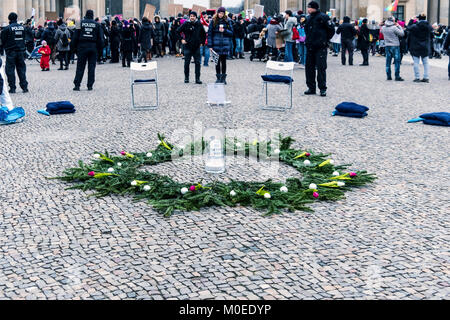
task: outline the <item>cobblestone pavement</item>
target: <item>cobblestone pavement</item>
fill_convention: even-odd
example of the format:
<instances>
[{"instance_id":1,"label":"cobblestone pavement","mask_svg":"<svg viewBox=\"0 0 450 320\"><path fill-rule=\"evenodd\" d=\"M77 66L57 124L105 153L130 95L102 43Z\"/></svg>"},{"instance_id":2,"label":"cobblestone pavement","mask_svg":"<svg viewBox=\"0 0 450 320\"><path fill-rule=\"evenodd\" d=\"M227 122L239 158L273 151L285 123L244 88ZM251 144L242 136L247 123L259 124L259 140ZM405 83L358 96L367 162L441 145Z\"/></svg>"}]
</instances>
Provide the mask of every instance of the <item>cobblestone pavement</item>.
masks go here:
<instances>
[{"instance_id":1,"label":"cobblestone pavement","mask_svg":"<svg viewBox=\"0 0 450 320\"><path fill-rule=\"evenodd\" d=\"M450 93L445 61L432 64L430 84L413 83L413 69L407 59L402 66L403 83L385 81L384 58L372 57L370 67L340 66L338 57L328 56L328 97L304 97L305 83L304 69L296 68L294 74L294 108L286 113L257 110L264 64L247 60L229 61L227 93L233 103L228 109L210 109L205 105L207 85L183 84L182 60L173 58L159 60L161 107L156 111L130 112L129 70L110 64L98 66L97 81L92 92L87 91L84 83L81 92L72 92L74 66L68 71L41 72L36 61L28 65L29 94L13 94L13 101L27 110L26 122L0 128L0 299L327 299L331 298L392 299L449 299L450 270L449 251L449 166L450 142L448 128L405 122L426 112L449 111ZM261 213L248 208L214 208L193 212L179 212L167 220L143 203L133 203L129 197L114 196L96 199L78 190L65 190L66 184L45 178L60 174L65 168L76 165L78 160L89 160L95 151L146 151L157 146L157 131L169 136L178 128L192 129L200 124L206 127L224 123L227 127L275 129L296 139L295 146L333 154L337 163L352 163L354 169L364 169L377 174L379 179L372 185L348 193L346 199L332 203L319 202L313 205L314 213L299 212L263 217ZM370 106L369 116L363 120L329 116L335 105L343 101L353 101ZM175 178L186 179L205 176L201 164L179 165L173 163L160 166L159 171ZM35 112L48 102L68 99L76 105L76 114L46 117ZM259 181L258 168L235 165L228 173L235 178ZM204 83L215 80L214 68L202 68ZM355 64L363 60L357 54Z\"/></svg>"}]
</instances>

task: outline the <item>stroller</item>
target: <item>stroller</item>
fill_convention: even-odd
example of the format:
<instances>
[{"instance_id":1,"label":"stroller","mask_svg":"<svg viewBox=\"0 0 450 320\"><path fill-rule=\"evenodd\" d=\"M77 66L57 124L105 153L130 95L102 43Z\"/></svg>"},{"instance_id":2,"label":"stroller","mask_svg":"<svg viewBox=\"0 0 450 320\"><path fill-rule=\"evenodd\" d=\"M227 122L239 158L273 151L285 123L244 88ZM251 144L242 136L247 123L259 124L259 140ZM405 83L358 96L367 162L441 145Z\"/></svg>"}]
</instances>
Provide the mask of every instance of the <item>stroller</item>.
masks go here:
<instances>
[{"instance_id":1,"label":"stroller","mask_svg":"<svg viewBox=\"0 0 450 320\"><path fill-rule=\"evenodd\" d=\"M263 39L252 39L253 43L253 48L254 48L251 56L250 57L250 61L252 61L255 59L259 59L259 61L260 61L266 57L267 47L265 38L261 38Z\"/></svg>"},{"instance_id":2,"label":"stroller","mask_svg":"<svg viewBox=\"0 0 450 320\"><path fill-rule=\"evenodd\" d=\"M36 46L31 53L29 53L27 52L29 61L30 60L34 60L33 59L37 61L37 62L41 62L40 61L42 55L37 51L43 46L40 45L38 46Z\"/></svg>"}]
</instances>

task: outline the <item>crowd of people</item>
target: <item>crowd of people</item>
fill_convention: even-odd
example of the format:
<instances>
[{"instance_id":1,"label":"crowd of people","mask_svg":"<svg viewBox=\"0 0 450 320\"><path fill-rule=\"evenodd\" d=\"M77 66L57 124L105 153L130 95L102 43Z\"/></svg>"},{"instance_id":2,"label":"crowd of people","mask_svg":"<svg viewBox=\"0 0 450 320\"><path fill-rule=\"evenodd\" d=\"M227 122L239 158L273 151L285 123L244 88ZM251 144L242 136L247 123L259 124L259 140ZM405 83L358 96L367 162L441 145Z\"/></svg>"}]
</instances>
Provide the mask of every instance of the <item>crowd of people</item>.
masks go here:
<instances>
[{"instance_id":1,"label":"crowd of people","mask_svg":"<svg viewBox=\"0 0 450 320\"><path fill-rule=\"evenodd\" d=\"M300 11L293 13L290 9L281 14L256 18L246 18L239 14L226 13L225 8L220 7L212 17L205 12L190 12L189 17L178 13L178 17L162 18L156 15L151 22L147 17L122 20L117 17L95 18L92 10L88 10L84 18L78 22L70 19L45 22L44 26L33 27L31 19L19 24L15 12L9 15L9 25L1 30L0 53L6 52L6 72L11 93L16 92L15 69L19 78L19 83L24 92L28 91L25 59L32 59L34 51L41 54L41 71L50 71L50 63L54 65L59 61L59 70L68 70L71 62L77 61L74 89L79 91L86 65L88 65L88 90L92 90L95 80L95 65L106 63L122 63L123 68L129 67L132 61L145 62L171 55L184 59L184 81L188 84L191 60L195 63L195 83L200 84L201 66L208 67L212 57L216 67L217 82L226 84L227 70L227 60L245 59L245 51L250 53L249 60L295 62L305 69L308 90L304 94L315 94L317 85L322 96L326 95L326 71L328 54L335 56L341 54L341 64L353 65L354 51L360 51L363 59L361 66L369 66L369 55L386 56L386 70L387 80L392 80L391 67L393 59L395 80L404 81L400 74L400 67L403 55L409 52L414 60L415 82L429 82L429 59L439 59L449 52L449 31L446 26L428 23L424 14L412 17L408 23L391 17L379 23L365 19L353 21L348 16L339 21L320 11L319 4L311 0L306 13ZM420 80L419 67L420 60L424 66L424 77ZM450 61L448 75L450 81Z\"/></svg>"}]
</instances>

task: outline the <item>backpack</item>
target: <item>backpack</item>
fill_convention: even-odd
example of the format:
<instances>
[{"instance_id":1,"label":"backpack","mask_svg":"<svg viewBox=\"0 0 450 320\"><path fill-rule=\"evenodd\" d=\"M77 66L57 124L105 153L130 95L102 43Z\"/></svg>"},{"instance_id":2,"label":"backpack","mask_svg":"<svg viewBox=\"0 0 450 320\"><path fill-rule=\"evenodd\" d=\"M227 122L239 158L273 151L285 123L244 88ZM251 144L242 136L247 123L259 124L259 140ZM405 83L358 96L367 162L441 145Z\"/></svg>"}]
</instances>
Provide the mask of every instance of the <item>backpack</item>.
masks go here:
<instances>
[{"instance_id":1,"label":"backpack","mask_svg":"<svg viewBox=\"0 0 450 320\"><path fill-rule=\"evenodd\" d=\"M297 28L295 27L293 27L292 31L293 33L292 40L299 40L300 38L300 36Z\"/></svg>"},{"instance_id":2,"label":"backpack","mask_svg":"<svg viewBox=\"0 0 450 320\"><path fill-rule=\"evenodd\" d=\"M61 38L62 46L65 47L69 46L69 40L67 34L64 32Z\"/></svg>"}]
</instances>

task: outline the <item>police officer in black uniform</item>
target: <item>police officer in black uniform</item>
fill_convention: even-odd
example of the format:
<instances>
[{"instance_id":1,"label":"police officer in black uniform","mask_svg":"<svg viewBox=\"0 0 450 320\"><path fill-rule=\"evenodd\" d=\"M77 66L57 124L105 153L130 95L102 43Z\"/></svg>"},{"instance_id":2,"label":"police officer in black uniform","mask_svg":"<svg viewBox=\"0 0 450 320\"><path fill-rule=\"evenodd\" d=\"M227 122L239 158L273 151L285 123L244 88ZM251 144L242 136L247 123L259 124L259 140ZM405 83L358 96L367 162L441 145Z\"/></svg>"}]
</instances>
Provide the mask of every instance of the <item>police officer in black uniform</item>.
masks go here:
<instances>
[{"instance_id":1,"label":"police officer in black uniform","mask_svg":"<svg viewBox=\"0 0 450 320\"><path fill-rule=\"evenodd\" d=\"M16 92L16 86L15 69L16 69L20 81L20 85L24 93L28 92L28 83L26 79L25 48L25 27L17 23L18 14L11 12L8 17L10 25L3 29L1 33L1 40L3 48L6 53L6 60L5 71L7 76L11 94Z\"/></svg>"},{"instance_id":2,"label":"police officer in black uniform","mask_svg":"<svg viewBox=\"0 0 450 320\"><path fill-rule=\"evenodd\" d=\"M74 81L75 86L73 90L79 91L86 65L88 62L88 80L87 84L88 90L92 90L95 79L95 70L97 58L97 53L100 48L103 48L103 38L100 24L96 23L94 20L94 14L92 10L87 10L85 18L81 20L80 25L75 31L71 44L72 51L77 51L77 55L78 59L77 64L76 73Z\"/></svg>"},{"instance_id":3,"label":"police officer in black uniform","mask_svg":"<svg viewBox=\"0 0 450 320\"><path fill-rule=\"evenodd\" d=\"M305 93L305 95L309 95L316 94L316 68L317 70L317 81L321 96L326 96L326 79L327 57L327 48L329 40L331 39L335 32L334 27L328 15L327 15L319 11L319 4L315 1L311 1L308 5L308 10L309 15L305 24L306 40L305 44L307 49L305 72L308 89Z\"/></svg>"}]
</instances>

